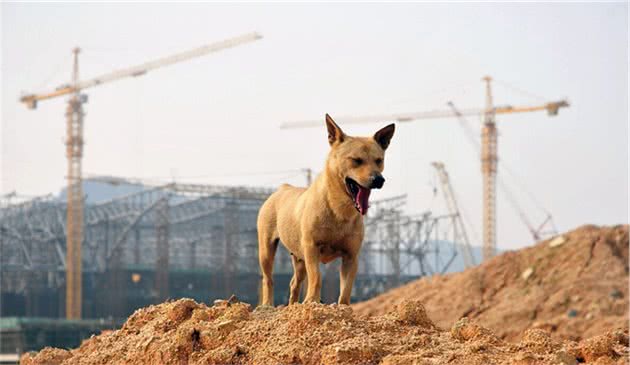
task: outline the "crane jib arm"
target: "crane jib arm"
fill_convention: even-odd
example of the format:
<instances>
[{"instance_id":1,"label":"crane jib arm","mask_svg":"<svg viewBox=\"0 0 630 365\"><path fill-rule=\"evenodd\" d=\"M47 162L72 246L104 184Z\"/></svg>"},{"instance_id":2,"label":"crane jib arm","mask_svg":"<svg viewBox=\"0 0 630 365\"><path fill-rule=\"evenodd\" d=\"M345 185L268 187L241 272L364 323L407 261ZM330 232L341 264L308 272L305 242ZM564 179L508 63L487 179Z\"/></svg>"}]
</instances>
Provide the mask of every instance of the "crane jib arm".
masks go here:
<instances>
[{"instance_id":1,"label":"crane jib arm","mask_svg":"<svg viewBox=\"0 0 630 365\"><path fill-rule=\"evenodd\" d=\"M74 85L63 85L57 88L53 91L22 96L19 100L26 104L29 108L34 109L39 101L73 93L88 88L127 77L136 77L146 74L148 71L174 64L215 52L258 40L263 37L257 33L249 33L247 34L202 46L194 49L176 54L128 68L111 72L89 80L80 81Z\"/></svg>"},{"instance_id":2,"label":"crane jib arm","mask_svg":"<svg viewBox=\"0 0 630 365\"><path fill-rule=\"evenodd\" d=\"M449 118L457 116L452 110L434 110L432 111L409 113L401 113L382 115L376 115L365 117L337 117L334 119L344 124L382 123L385 122L409 122L421 119L428 119ZM570 106L566 100L560 100L539 105L525 106L514 106L508 105L494 107L494 114L503 114L529 112L546 110L550 116L557 115L560 108ZM280 125L281 128L304 128L322 126L322 120L306 120L308 121L286 122ZM483 115L486 111L482 109L464 109L459 111L459 116Z\"/></svg>"}]
</instances>

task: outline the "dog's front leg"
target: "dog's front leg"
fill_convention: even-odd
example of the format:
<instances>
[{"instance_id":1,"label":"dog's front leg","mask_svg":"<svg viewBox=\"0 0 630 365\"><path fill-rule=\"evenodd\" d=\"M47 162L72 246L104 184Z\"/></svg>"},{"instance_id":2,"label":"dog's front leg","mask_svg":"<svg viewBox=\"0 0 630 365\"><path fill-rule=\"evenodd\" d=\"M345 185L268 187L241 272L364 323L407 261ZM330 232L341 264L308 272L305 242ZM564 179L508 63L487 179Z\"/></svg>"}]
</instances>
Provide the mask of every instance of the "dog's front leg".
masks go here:
<instances>
[{"instance_id":1,"label":"dog's front leg","mask_svg":"<svg viewBox=\"0 0 630 365\"><path fill-rule=\"evenodd\" d=\"M340 271L340 295L338 301L339 304L349 305L354 280L357 272L358 266L358 257L355 255L347 255L342 258L342 263Z\"/></svg>"},{"instance_id":2,"label":"dog's front leg","mask_svg":"<svg viewBox=\"0 0 630 365\"><path fill-rule=\"evenodd\" d=\"M302 245L304 252L304 263L306 267L307 279L308 286L306 296L303 303L312 302L320 303L321 287L321 274L319 269L320 255L319 249L313 241L303 241Z\"/></svg>"}]
</instances>

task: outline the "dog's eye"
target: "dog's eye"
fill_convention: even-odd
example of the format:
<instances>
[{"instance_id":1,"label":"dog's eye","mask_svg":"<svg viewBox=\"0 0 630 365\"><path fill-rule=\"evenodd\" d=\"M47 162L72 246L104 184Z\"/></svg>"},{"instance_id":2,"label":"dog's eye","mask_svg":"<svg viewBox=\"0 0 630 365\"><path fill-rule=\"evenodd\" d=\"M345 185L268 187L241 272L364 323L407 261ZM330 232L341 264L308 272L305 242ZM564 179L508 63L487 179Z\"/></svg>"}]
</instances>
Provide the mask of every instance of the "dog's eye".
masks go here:
<instances>
[{"instance_id":1,"label":"dog's eye","mask_svg":"<svg viewBox=\"0 0 630 365\"><path fill-rule=\"evenodd\" d=\"M363 159L359 158L352 158L353 163L355 166L359 166L359 165L363 164Z\"/></svg>"},{"instance_id":2,"label":"dog's eye","mask_svg":"<svg viewBox=\"0 0 630 365\"><path fill-rule=\"evenodd\" d=\"M376 165L379 166L383 163L383 159L379 158L378 157L375 161Z\"/></svg>"}]
</instances>

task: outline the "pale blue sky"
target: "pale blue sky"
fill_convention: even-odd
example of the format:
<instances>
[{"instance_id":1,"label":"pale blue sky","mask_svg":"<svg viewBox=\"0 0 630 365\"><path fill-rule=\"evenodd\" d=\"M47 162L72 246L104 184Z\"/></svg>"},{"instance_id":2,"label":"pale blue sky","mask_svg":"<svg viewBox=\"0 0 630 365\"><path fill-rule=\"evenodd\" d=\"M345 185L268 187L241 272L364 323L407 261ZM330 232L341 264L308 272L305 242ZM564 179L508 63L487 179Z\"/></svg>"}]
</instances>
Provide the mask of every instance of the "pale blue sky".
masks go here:
<instances>
[{"instance_id":1,"label":"pale blue sky","mask_svg":"<svg viewBox=\"0 0 630 365\"><path fill-rule=\"evenodd\" d=\"M628 7L627 3L532 4L275 4L269 5L165 4L2 4L2 193L13 191L30 195L56 192L63 186L66 166L64 145L64 99L42 102L35 112L16 102L21 91L40 91L68 81L71 70L71 48L81 46L81 76L88 77L250 31L262 32L264 40L150 73L140 78L124 80L87 90L84 172L145 178L167 178L200 183L257 184L276 185L284 181L302 185L305 179L297 173L242 175L246 173L295 170L307 167L321 169L328 147L324 128L294 130L278 130L280 121L320 118L327 112L333 115L364 115L443 108L449 99L461 107L483 107L484 99L481 77L486 74L549 100L567 97L572 106L551 119L542 112L498 117L500 158L520 176L519 181L554 215L557 226L564 231L586 223L609 224L628 223ZM478 159L456 120L433 120L399 125L386 160L386 185L374 198L409 193L408 212L444 211L441 195L433 196L434 175L429 162L444 160L462 204L480 233L481 179ZM530 236L502 195L499 199L499 246L505 249L531 244ZM530 104L541 100L497 84L494 89L497 104ZM544 217L521 192L518 197L536 223ZM372 134L379 125L346 126L347 134ZM518 190L513 179L501 173L513 190Z\"/></svg>"}]
</instances>

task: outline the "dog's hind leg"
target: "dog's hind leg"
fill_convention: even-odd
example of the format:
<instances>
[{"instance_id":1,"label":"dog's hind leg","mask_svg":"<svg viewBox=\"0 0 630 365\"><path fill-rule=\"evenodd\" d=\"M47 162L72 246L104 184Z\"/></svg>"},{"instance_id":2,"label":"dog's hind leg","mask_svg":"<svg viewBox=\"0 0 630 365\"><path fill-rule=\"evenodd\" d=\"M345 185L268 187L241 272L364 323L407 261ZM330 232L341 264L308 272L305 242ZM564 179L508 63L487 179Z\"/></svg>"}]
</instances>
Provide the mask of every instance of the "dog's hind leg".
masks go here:
<instances>
[{"instance_id":1,"label":"dog's hind leg","mask_svg":"<svg viewBox=\"0 0 630 365\"><path fill-rule=\"evenodd\" d=\"M261 305L273 305L273 269L274 259L277 248L279 242L277 237L273 237L272 232L267 232L267 230L259 228L259 260L262 276L262 294Z\"/></svg>"},{"instance_id":2,"label":"dog's hind leg","mask_svg":"<svg viewBox=\"0 0 630 365\"><path fill-rule=\"evenodd\" d=\"M290 292L289 305L299 302L299 300L301 285L304 280L306 276L306 267L304 261L297 258L293 255L291 256L294 272L293 276L290 283Z\"/></svg>"}]
</instances>

